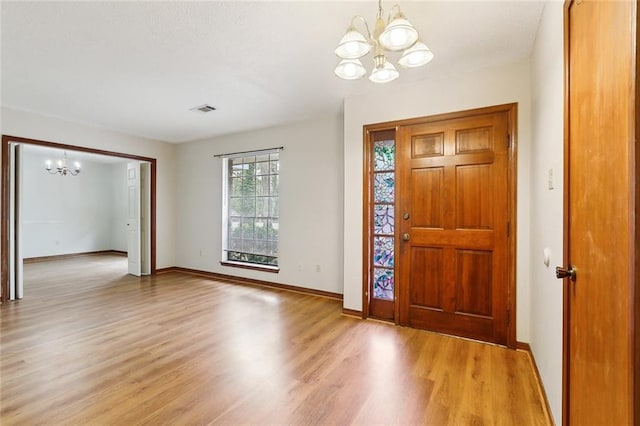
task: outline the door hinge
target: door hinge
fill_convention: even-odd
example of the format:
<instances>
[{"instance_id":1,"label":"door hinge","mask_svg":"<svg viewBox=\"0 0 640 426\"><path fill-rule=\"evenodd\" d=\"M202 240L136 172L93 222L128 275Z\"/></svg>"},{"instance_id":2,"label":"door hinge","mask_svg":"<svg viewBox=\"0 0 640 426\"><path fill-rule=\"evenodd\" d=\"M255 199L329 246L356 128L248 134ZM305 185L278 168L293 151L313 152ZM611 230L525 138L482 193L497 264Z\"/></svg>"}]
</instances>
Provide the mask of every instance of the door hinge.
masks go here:
<instances>
[{"instance_id":1,"label":"door hinge","mask_svg":"<svg viewBox=\"0 0 640 426\"><path fill-rule=\"evenodd\" d=\"M510 222L508 222L507 225L507 237L510 237Z\"/></svg>"},{"instance_id":2,"label":"door hinge","mask_svg":"<svg viewBox=\"0 0 640 426\"><path fill-rule=\"evenodd\" d=\"M510 323L510 310L507 310L506 313L506 321L507 327Z\"/></svg>"},{"instance_id":3,"label":"door hinge","mask_svg":"<svg viewBox=\"0 0 640 426\"><path fill-rule=\"evenodd\" d=\"M510 134L507 134L506 143L506 147L509 148L510 148L511 142Z\"/></svg>"}]
</instances>

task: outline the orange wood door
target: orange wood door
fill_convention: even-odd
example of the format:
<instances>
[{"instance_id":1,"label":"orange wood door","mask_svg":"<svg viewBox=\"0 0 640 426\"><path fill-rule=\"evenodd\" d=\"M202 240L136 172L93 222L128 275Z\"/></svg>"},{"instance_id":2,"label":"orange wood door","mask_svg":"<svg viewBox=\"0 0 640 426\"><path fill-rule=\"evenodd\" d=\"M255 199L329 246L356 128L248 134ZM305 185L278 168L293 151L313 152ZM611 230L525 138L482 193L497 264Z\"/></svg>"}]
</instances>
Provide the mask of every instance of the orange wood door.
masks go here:
<instances>
[{"instance_id":1,"label":"orange wood door","mask_svg":"<svg viewBox=\"0 0 640 426\"><path fill-rule=\"evenodd\" d=\"M565 336L564 383L564 423L575 425L634 425L633 411L639 395L634 398L634 294L637 290L635 279L635 165L636 63L636 1L580 1L567 3L565 17L568 76L565 154L565 265L573 264L576 268L576 280L564 279Z\"/></svg>"},{"instance_id":2,"label":"orange wood door","mask_svg":"<svg viewBox=\"0 0 640 426\"><path fill-rule=\"evenodd\" d=\"M399 274L399 314L400 324L507 345L507 328L509 301L509 231L510 209L508 111L471 112L466 116L401 127L398 132L397 161L400 172L398 187L400 239Z\"/></svg>"}]
</instances>

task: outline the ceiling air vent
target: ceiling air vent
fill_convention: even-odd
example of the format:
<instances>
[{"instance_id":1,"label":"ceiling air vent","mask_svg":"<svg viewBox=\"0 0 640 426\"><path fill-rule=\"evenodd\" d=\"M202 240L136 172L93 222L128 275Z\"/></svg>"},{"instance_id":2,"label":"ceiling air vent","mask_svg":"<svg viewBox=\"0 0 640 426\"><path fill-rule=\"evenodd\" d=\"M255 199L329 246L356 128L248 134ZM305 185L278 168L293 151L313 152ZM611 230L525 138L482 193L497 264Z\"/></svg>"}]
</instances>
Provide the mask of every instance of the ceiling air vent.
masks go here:
<instances>
[{"instance_id":1,"label":"ceiling air vent","mask_svg":"<svg viewBox=\"0 0 640 426\"><path fill-rule=\"evenodd\" d=\"M191 108L190 110L198 113L206 113L217 110L216 109L216 108L210 105L206 104L203 105Z\"/></svg>"}]
</instances>

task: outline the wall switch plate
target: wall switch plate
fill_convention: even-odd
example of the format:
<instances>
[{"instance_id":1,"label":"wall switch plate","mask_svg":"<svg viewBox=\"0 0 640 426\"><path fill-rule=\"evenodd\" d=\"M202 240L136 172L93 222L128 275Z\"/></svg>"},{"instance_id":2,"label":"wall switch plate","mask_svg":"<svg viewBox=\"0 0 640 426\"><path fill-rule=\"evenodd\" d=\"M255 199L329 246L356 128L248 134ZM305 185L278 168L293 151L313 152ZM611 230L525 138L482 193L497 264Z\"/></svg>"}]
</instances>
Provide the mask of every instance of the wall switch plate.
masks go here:
<instances>
[{"instance_id":1,"label":"wall switch plate","mask_svg":"<svg viewBox=\"0 0 640 426\"><path fill-rule=\"evenodd\" d=\"M543 253L543 262L546 267L549 267L550 263L550 260L551 252L549 248L544 248Z\"/></svg>"},{"instance_id":2,"label":"wall switch plate","mask_svg":"<svg viewBox=\"0 0 640 426\"><path fill-rule=\"evenodd\" d=\"M554 188L554 184L553 169L551 168L549 169L548 170L548 188L549 190L553 190Z\"/></svg>"}]
</instances>

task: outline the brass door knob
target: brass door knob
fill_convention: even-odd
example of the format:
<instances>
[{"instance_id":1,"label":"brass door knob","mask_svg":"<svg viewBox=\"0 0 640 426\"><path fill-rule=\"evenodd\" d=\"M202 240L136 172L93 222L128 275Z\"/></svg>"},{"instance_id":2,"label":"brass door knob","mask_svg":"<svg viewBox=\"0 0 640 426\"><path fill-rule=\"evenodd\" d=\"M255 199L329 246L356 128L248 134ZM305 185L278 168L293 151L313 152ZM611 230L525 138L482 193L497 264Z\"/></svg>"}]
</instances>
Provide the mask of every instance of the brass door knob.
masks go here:
<instances>
[{"instance_id":1,"label":"brass door knob","mask_svg":"<svg viewBox=\"0 0 640 426\"><path fill-rule=\"evenodd\" d=\"M559 279L570 278L571 281L576 281L576 269L573 265L569 265L569 268L557 267L556 268L556 277Z\"/></svg>"},{"instance_id":2,"label":"brass door knob","mask_svg":"<svg viewBox=\"0 0 640 426\"><path fill-rule=\"evenodd\" d=\"M402 237L403 240L405 241L409 241L410 239L410 235L408 233L404 233Z\"/></svg>"}]
</instances>

